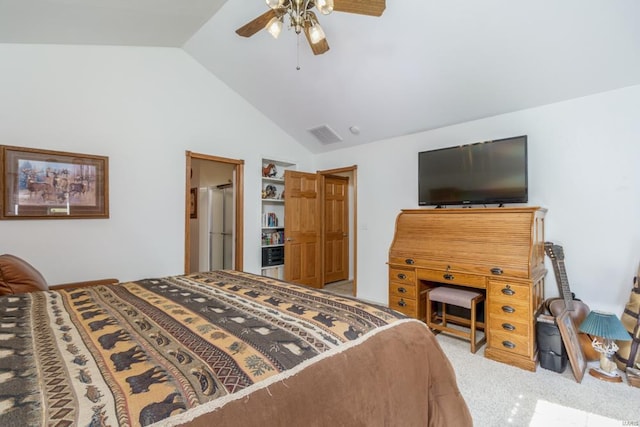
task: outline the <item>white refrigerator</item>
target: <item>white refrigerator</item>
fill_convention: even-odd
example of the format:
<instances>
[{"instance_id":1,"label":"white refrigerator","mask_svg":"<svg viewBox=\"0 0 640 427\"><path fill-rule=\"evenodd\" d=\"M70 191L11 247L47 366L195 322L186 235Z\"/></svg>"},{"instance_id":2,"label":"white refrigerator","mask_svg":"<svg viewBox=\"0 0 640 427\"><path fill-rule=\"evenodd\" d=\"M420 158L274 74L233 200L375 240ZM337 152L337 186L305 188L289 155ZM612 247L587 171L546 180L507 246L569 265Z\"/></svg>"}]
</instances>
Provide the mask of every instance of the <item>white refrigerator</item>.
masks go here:
<instances>
[{"instance_id":1,"label":"white refrigerator","mask_svg":"<svg viewBox=\"0 0 640 427\"><path fill-rule=\"evenodd\" d=\"M233 228L234 214L233 191L232 184L199 188L198 216L199 226L199 271L207 271L219 269L231 269L233 265Z\"/></svg>"}]
</instances>

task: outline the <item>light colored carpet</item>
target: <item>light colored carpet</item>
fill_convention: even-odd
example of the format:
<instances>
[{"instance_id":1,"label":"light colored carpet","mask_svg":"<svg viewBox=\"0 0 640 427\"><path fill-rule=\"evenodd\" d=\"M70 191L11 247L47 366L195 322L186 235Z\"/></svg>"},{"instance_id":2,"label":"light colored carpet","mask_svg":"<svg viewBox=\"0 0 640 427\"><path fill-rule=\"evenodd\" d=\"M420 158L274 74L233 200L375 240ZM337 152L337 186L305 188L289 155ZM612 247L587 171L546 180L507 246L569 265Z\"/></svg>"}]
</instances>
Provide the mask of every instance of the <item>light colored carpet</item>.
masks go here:
<instances>
[{"instance_id":1,"label":"light colored carpet","mask_svg":"<svg viewBox=\"0 0 640 427\"><path fill-rule=\"evenodd\" d=\"M459 388L467 403L476 426L541 426L545 427L566 426L640 426L640 388L632 387L625 383L611 383L599 380L588 374L589 367L597 366L597 362L590 363L581 384L576 382L569 363L565 372L561 374L539 367L534 373L484 358L484 346L479 349L476 354L471 354L468 342L448 335L438 334L438 341L450 360L456 373Z\"/></svg>"},{"instance_id":2,"label":"light colored carpet","mask_svg":"<svg viewBox=\"0 0 640 427\"><path fill-rule=\"evenodd\" d=\"M353 296L353 280L344 280L346 281L333 282L324 286L324 290L336 294L346 296Z\"/></svg>"}]
</instances>

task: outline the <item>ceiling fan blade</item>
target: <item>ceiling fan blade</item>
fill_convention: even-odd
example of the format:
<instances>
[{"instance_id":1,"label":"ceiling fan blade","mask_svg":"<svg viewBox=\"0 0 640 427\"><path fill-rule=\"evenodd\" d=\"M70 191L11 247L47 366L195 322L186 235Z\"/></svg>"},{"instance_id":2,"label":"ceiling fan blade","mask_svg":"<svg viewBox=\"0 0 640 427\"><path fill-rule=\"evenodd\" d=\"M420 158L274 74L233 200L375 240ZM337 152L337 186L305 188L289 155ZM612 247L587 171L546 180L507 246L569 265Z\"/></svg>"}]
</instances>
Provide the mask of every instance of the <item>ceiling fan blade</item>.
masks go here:
<instances>
[{"instance_id":1,"label":"ceiling fan blade","mask_svg":"<svg viewBox=\"0 0 640 427\"><path fill-rule=\"evenodd\" d=\"M266 26L272 18L277 16L276 10L270 9L268 11L251 21L236 30L237 34L244 37L250 37L266 27Z\"/></svg>"},{"instance_id":2,"label":"ceiling fan blade","mask_svg":"<svg viewBox=\"0 0 640 427\"><path fill-rule=\"evenodd\" d=\"M386 7L385 0L334 0L333 10L335 11L351 13L374 16L381 16Z\"/></svg>"},{"instance_id":3,"label":"ceiling fan blade","mask_svg":"<svg viewBox=\"0 0 640 427\"><path fill-rule=\"evenodd\" d=\"M312 43L310 36L310 28L305 26L304 32L308 42L314 54L314 55L318 55L326 53L330 49L328 43L325 38L317 43Z\"/></svg>"}]
</instances>

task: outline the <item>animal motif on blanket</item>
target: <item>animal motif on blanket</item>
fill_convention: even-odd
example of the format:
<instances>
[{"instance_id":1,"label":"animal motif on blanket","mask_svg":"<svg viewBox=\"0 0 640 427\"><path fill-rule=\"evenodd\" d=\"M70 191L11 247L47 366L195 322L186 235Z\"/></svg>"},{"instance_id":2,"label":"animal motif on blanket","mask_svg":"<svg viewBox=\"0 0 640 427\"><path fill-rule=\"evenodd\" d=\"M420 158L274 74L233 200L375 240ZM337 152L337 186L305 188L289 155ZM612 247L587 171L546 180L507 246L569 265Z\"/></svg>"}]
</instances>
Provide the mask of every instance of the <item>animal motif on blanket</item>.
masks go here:
<instances>
[{"instance_id":1,"label":"animal motif on blanket","mask_svg":"<svg viewBox=\"0 0 640 427\"><path fill-rule=\"evenodd\" d=\"M0 425L43 425L54 418L59 425L149 425L213 400L239 392L259 382L280 374L375 329L403 318L400 314L388 309L345 298L337 299L319 291L247 273L228 271L211 272L72 290L38 292L0 298Z\"/></svg>"}]
</instances>

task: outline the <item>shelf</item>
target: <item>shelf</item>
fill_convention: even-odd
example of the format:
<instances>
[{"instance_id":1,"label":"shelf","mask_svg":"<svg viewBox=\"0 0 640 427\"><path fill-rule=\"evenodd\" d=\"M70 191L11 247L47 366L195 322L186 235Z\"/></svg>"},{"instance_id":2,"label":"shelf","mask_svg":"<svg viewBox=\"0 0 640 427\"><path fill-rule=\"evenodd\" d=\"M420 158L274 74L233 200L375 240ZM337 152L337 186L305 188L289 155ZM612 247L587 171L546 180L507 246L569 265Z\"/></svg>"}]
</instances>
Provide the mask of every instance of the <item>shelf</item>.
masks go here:
<instances>
[{"instance_id":1,"label":"shelf","mask_svg":"<svg viewBox=\"0 0 640 427\"><path fill-rule=\"evenodd\" d=\"M263 182L283 183L284 183L284 178L282 177L262 177Z\"/></svg>"},{"instance_id":2,"label":"shelf","mask_svg":"<svg viewBox=\"0 0 640 427\"><path fill-rule=\"evenodd\" d=\"M284 265L280 265L276 266L272 266L262 267L261 271L263 276L270 277L276 279L283 280L284 278Z\"/></svg>"},{"instance_id":3,"label":"shelf","mask_svg":"<svg viewBox=\"0 0 640 427\"><path fill-rule=\"evenodd\" d=\"M265 269L281 267L284 267L284 264L278 264L276 265L264 266L262 267L263 271Z\"/></svg>"},{"instance_id":4,"label":"shelf","mask_svg":"<svg viewBox=\"0 0 640 427\"><path fill-rule=\"evenodd\" d=\"M280 230L286 228L283 226L266 226L261 228L263 229L261 230Z\"/></svg>"},{"instance_id":5,"label":"shelf","mask_svg":"<svg viewBox=\"0 0 640 427\"><path fill-rule=\"evenodd\" d=\"M264 198L263 197L262 202L273 203L284 203L284 199L268 198Z\"/></svg>"}]
</instances>

